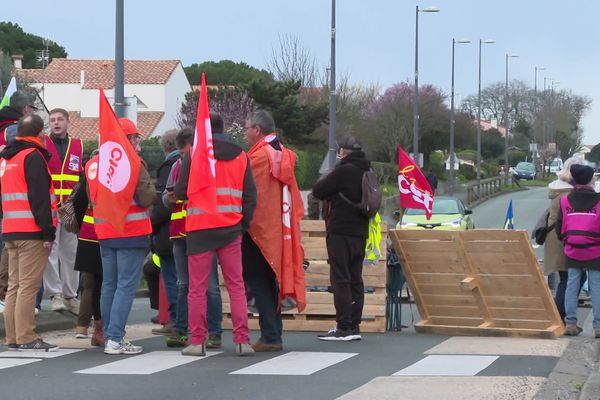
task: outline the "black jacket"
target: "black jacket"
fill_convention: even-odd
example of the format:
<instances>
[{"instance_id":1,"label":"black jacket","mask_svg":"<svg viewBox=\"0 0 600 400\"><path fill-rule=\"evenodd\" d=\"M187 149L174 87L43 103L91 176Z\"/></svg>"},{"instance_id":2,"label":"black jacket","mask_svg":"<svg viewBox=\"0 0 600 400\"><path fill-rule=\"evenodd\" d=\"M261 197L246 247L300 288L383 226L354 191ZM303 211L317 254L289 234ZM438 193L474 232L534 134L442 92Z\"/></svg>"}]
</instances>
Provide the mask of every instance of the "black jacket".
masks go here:
<instances>
[{"instance_id":1,"label":"black jacket","mask_svg":"<svg viewBox=\"0 0 600 400\"><path fill-rule=\"evenodd\" d=\"M151 218L153 233L152 239L153 243L153 251L159 255L172 255L172 246L169 235L170 231L170 226L171 210L166 207L162 201L162 194L165 189L166 185L172 165L179 159L179 156L166 159L157 169L157 175L155 185L157 195L154 202L151 213Z\"/></svg>"},{"instance_id":2,"label":"black jacket","mask_svg":"<svg viewBox=\"0 0 600 400\"><path fill-rule=\"evenodd\" d=\"M188 255L196 254L219 248L230 243L247 230L252 219L256 205L257 197L256 188L251 168L249 159L244 177L242 200L242 213L243 217L240 223L233 226L188 232L186 239ZM243 151L240 147L219 135L213 134L213 138L215 159L227 161L235 158ZM174 188L175 197L179 200L187 200L187 190L191 161L189 152L182 160L179 178Z\"/></svg>"},{"instance_id":3,"label":"black jacket","mask_svg":"<svg viewBox=\"0 0 600 400\"><path fill-rule=\"evenodd\" d=\"M600 193L596 193L591 187L576 187L567 196L568 199L575 212L584 211L588 211L597 206L600 201ZM596 247L598 250L598 258L588 261L582 261L576 260L566 257L566 268L584 268L600 270L600 247ZM563 219L562 208L559 208L558 216L556 221L555 230L559 240L563 241L562 232L562 227Z\"/></svg>"},{"instance_id":4,"label":"black jacket","mask_svg":"<svg viewBox=\"0 0 600 400\"><path fill-rule=\"evenodd\" d=\"M317 199L329 201L331 206L327 221L327 233L368 238L368 230L369 218L363 214L361 210L345 201L338 193L341 193L354 203L359 203L362 198L362 174L370 169L370 163L365 157L364 152L360 151L351 153L341 160L330 173L319 180L314 186L312 192Z\"/></svg>"},{"instance_id":5,"label":"black jacket","mask_svg":"<svg viewBox=\"0 0 600 400\"><path fill-rule=\"evenodd\" d=\"M35 221L42 230L42 232L22 232L3 234L3 240L33 240L54 241L55 237L55 228L52 222L52 215L49 191L51 183L51 178L48 172L47 162L51 156L47 150L32 143L20 141L14 141L5 148L0 154L0 158L11 159L19 152L30 148L34 148L39 150L28 155L25 159L25 177L28 188L28 198Z\"/></svg>"},{"instance_id":6,"label":"black jacket","mask_svg":"<svg viewBox=\"0 0 600 400\"><path fill-rule=\"evenodd\" d=\"M16 125L17 121L24 115L21 112L9 106L4 106L0 111L0 134L7 128L12 125ZM16 127L11 127L12 136L8 131L7 141L7 143L13 141L16 134Z\"/></svg>"}]
</instances>

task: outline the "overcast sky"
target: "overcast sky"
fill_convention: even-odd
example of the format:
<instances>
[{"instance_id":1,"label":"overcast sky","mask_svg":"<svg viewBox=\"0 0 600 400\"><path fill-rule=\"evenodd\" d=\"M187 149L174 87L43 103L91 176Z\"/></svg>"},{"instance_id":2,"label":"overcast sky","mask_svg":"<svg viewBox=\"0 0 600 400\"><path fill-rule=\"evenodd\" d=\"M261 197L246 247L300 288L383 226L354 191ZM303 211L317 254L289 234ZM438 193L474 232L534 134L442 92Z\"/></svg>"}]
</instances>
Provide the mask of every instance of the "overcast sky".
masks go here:
<instances>
[{"instance_id":1,"label":"overcast sky","mask_svg":"<svg viewBox=\"0 0 600 400\"><path fill-rule=\"evenodd\" d=\"M450 93L451 37L472 39L472 43L456 47L456 101L477 91L477 40L492 38L497 43L483 47L483 85L505 79L505 54L509 52L521 56L510 61L510 77L527 81L533 87L535 65L548 68L538 72L538 88L542 88L545 77L560 81L559 87L593 99L592 110L584 117L583 124L586 145L600 142L600 95L597 78L600 62L597 40L600 36L600 2L591 0L560 1L556 0L437 0L433 2L404 0L337 0L337 74L349 76L352 82L379 83L382 88L414 76L414 60L415 4L423 7L434 5L441 9L440 13L420 14L419 29L420 84L431 83ZM278 42L278 34L296 35L323 66L329 65L330 27L330 0L223 0L209 1L187 0L125 0L125 57L131 59L181 59L184 65L211 60L229 59L264 68ZM16 22L26 31L51 38L66 48L70 58L114 58L114 0L31 0L26 2L13 2L2 8L1 20Z\"/></svg>"}]
</instances>

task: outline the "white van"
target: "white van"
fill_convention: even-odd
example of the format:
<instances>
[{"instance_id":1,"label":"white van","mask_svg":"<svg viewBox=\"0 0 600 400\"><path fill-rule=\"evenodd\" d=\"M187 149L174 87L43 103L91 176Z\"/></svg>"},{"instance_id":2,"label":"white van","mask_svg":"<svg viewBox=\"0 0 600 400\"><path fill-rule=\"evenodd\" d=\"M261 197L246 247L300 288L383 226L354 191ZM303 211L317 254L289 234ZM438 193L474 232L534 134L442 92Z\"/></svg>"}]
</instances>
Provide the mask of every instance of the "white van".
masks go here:
<instances>
[{"instance_id":1,"label":"white van","mask_svg":"<svg viewBox=\"0 0 600 400\"><path fill-rule=\"evenodd\" d=\"M556 158L552 160L549 165L549 172L552 173L557 173L562 170L563 164L563 163L562 159L558 158Z\"/></svg>"}]
</instances>

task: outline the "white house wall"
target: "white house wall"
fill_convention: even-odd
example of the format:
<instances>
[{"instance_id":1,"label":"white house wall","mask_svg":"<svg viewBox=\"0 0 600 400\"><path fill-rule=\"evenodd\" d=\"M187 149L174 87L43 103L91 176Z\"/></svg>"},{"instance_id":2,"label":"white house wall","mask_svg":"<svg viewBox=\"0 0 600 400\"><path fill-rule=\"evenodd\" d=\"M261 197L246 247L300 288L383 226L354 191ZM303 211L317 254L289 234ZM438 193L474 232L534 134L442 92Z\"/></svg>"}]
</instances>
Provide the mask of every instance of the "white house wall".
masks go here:
<instances>
[{"instance_id":1,"label":"white house wall","mask_svg":"<svg viewBox=\"0 0 600 400\"><path fill-rule=\"evenodd\" d=\"M79 110L81 101L80 92L81 91L80 84L45 84L43 96L41 91L42 85L40 84L33 84L30 85L40 90L40 97L43 98L45 104L49 111L54 108L63 108L70 111Z\"/></svg>"},{"instance_id":2,"label":"white house wall","mask_svg":"<svg viewBox=\"0 0 600 400\"><path fill-rule=\"evenodd\" d=\"M176 128L177 117L182 104L185 100L185 95L192 90L181 64L180 62L173 72L166 84L165 109L165 114L155 132L155 134L161 134L168 129Z\"/></svg>"}]
</instances>

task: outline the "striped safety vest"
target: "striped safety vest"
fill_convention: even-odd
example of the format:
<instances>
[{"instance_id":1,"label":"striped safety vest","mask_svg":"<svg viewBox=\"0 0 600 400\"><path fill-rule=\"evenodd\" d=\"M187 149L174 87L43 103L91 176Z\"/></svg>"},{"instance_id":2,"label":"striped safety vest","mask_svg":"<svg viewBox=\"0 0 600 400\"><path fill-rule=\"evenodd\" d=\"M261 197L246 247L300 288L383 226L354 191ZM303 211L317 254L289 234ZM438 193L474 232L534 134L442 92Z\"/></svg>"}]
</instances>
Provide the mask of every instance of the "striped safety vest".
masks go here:
<instances>
[{"instance_id":1,"label":"striped safety vest","mask_svg":"<svg viewBox=\"0 0 600 400\"><path fill-rule=\"evenodd\" d=\"M50 136L46 136L46 145L47 149L52 155L48 163L55 189L55 193L58 197L59 205L64 203L79 181L80 175L82 168L82 158L83 148L82 141L77 138L68 137L68 144L64 159L62 164L56 147Z\"/></svg>"},{"instance_id":2,"label":"striped safety vest","mask_svg":"<svg viewBox=\"0 0 600 400\"><path fill-rule=\"evenodd\" d=\"M150 217L149 209L140 206L132 200L125 218L125 226L123 232L119 232L115 229L106 221L101 219L94 215L94 225L95 231L99 240L133 237L149 235L152 233L152 227ZM85 171L91 196L97 192L97 188L98 182L97 178L98 168L98 156L96 155L85 165ZM95 210L95 204L93 204L93 210Z\"/></svg>"},{"instance_id":3,"label":"striped safety vest","mask_svg":"<svg viewBox=\"0 0 600 400\"><path fill-rule=\"evenodd\" d=\"M37 150L33 148L28 148L19 152L9 160L3 159L0 162L1 195L3 215L2 224L2 233L27 233L42 232L42 230L35 220L28 197L29 190L25 172L25 161L26 157ZM52 218L53 225L56 227L58 222L57 217L57 199L54 193L54 188L50 184L49 191L51 204Z\"/></svg>"},{"instance_id":4,"label":"striped safety vest","mask_svg":"<svg viewBox=\"0 0 600 400\"><path fill-rule=\"evenodd\" d=\"M98 243L98 239L97 235L95 231L94 222L93 211L89 206L86 210L82 223L79 230L79 239L85 241Z\"/></svg>"},{"instance_id":5,"label":"striped safety vest","mask_svg":"<svg viewBox=\"0 0 600 400\"><path fill-rule=\"evenodd\" d=\"M242 217L242 200L244 180L248 161L246 153L242 152L237 157L230 161L217 160L216 164L217 206L217 212L214 214L207 213L198 206L199 195L192 196L188 199L188 203L186 211L186 220L185 227L187 232L231 226L235 225L241 221Z\"/></svg>"},{"instance_id":6,"label":"striped safety vest","mask_svg":"<svg viewBox=\"0 0 600 400\"><path fill-rule=\"evenodd\" d=\"M180 239L186 236L185 230L186 210L186 206L184 201L177 200L172 209L170 223L170 239ZM172 178L174 185L179 179L180 170L181 164L181 159L178 159L173 166Z\"/></svg>"}]
</instances>

